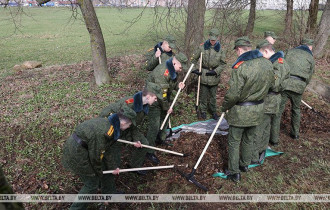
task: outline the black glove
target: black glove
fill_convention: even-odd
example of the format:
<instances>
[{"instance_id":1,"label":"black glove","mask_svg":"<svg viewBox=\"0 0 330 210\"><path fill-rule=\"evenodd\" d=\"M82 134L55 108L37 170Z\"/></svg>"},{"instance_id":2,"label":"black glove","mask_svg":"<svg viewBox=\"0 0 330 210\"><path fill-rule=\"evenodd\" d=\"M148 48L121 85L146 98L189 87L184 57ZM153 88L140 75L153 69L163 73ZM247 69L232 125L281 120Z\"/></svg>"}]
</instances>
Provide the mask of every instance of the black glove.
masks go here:
<instances>
[{"instance_id":1,"label":"black glove","mask_svg":"<svg viewBox=\"0 0 330 210\"><path fill-rule=\"evenodd\" d=\"M213 70L212 70L208 72L207 71L206 76L215 76L218 74Z\"/></svg>"},{"instance_id":2,"label":"black glove","mask_svg":"<svg viewBox=\"0 0 330 210\"><path fill-rule=\"evenodd\" d=\"M202 75L202 72L198 72L200 71L197 69L196 69L191 72L199 76Z\"/></svg>"}]
</instances>

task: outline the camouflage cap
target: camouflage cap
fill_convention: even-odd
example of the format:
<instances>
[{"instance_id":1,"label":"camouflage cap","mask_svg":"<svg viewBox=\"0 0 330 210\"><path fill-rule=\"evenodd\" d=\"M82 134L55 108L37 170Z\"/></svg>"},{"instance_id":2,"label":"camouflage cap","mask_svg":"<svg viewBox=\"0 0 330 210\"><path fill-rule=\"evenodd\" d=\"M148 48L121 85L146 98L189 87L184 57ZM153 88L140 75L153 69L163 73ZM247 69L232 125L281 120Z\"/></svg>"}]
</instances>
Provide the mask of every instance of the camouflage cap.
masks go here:
<instances>
[{"instance_id":1,"label":"camouflage cap","mask_svg":"<svg viewBox=\"0 0 330 210\"><path fill-rule=\"evenodd\" d=\"M264 34L264 38L265 38L269 36L270 36L274 39L277 39L279 37L277 36L276 35L273 31L265 31Z\"/></svg>"},{"instance_id":2,"label":"camouflage cap","mask_svg":"<svg viewBox=\"0 0 330 210\"><path fill-rule=\"evenodd\" d=\"M234 49L236 49L236 47L243 46L247 46L251 47L252 46L250 41L248 37L246 36L241 37L237 38L235 42L233 50Z\"/></svg>"},{"instance_id":3,"label":"camouflage cap","mask_svg":"<svg viewBox=\"0 0 330 210\"><path fill-rule=\"evenodd\" d=\"M217 40L220 33L218 29L214 28L212 29L211 29L209 33L210 39L211 40Z\"/></svg>"},{"instance_id":4,"label":"camouflage cap","mask_svg":"<svg viewBox=\"0 0 330 210\"><path fill-rule=\"evenodd\" d=\"M175 45L176 39L173 37L175 36L169 35L168 35L163 39L169 43L169 47L172 49L175 49L176 47L176 43Z\"/></svg>"},{"instance_id":5,"label":"camouflage cap","mask_svg":"<svg viewBox=\"0 0 330 210\"><path fill-rule=\"evenodd\" d=\"M256 47L256 49L260 49L266 46L267 46L271 45L268 40L264 39L264 40L259 41Z\"/></svg>"},{"instance_id":6,"label":"camouflage cap","mask_svg":"<svg viewBox=\"0 0 330 210\"><path fill-rule=\"evenodd\" d=\"M127 106L125 105L121 107L120 113L131 120L133 125L136 125L136 120L135 122L136 116L137 116L135 111Z\"/></svg>"},{"instance_id":7,"label":"camouflage cap","mask_svg":"<svg viewBox=\"0 0 330 210\"><path fill-rule=\"evenodd\" d=\"M183 68L183 69L187 69L187 66L186 65L188 60L185 54L184 54L180 52L181 53L176 54L175 57L181 64Z\"/></svg>"},{"instance_id":8,"label":"camouflage cap","mask_svg":"<svg viewBox=\"0 0 330 210\"><path fill-rule=\"evenodd\" d=\"M312 46L314 44L314 40L313 39L305 38L301 41L302 46L303 45L305 45Z\"/></svg>"},{"instance_id":9,"label":"camouflage cap","mask_svg":"<svg viewBox=\"0 0 330 210\"><path fill-rule=\"evenodd\" d=\"M163 99L162 90L160 86L156 84L151 82L147 82L146 86L145 87L145 88L147 91L152 93L156 95L158 97L156 98Z\"/></svg>"}]
</instances>

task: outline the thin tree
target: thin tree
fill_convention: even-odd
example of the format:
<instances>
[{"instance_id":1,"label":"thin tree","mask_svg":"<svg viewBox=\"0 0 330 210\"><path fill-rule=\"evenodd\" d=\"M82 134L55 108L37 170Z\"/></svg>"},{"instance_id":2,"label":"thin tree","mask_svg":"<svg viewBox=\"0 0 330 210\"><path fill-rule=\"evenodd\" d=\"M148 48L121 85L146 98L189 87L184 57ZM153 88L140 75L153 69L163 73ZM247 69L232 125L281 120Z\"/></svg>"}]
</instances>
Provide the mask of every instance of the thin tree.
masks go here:
<instances>
[{"instance_id":1,"label":"thin tree","mask_svg":"<svg viewBox=\"0 0 330 210\"><path fill-rule=\"evenodd\" d=\"M284 35L285 37L289 37L291 35L292 29L293 12L293 0L287 0L287 8L285 20L285 24Z\"/></svg>"},{"instance_id":2,"label":"thin tree","mask_svg":"<svg viewBox=\"0 0 330 210\"><path fill-rule=\"evenodd\" d=\"M198 46L200 42L201 43L203 39L204 25L205 13L206 9L205 0L189 0L188 3L188 10L186 27L185 32L185 52L189 58L196 46Z\"/></svg>"},{"instance_id":3,"label":"thin tree","mask_svg":"<svg viewBox=\"0 0 330 210\"><path fill-rule=\"evenodd\" d=\"M249 17L245 32L244 34L247 35L251 34L253 32L254 28L255 21L256 17L256 0L251 0L250 3L250 8Z\"/></svg>"},{"instance_id":4,"label":"thin tree","mask_svg":"<svg viewBox=\"0 0 330 210\"><path fill-rule=\"evenodd\" d=\"M306 33L310 33L313 34L316 32L317 28L317 18L318 10L319 0L311 0L311 2L309 8L309 14L308 18L307 25Z\"/></svg>"},{"instance_id":5,"label":"thin tree","mask_svg":"<svg viewBox=\"0 0 330 210\"><path fill-rule=\"evenodd\" d=\"M83 19L84 17L85 24L90 36L90 40L92 55L92 61L94 73L95 80L97 85L108 84L110 83L110 78L107 66L106 50L103 36L102 31L91 0L78 0L77 2L82 13Z\"/></svg>"},{"instance_id":6,"label":"thin tree","mask_svg":"<svg viewBox=\"0 0 330 210\"><path fill-rule=\"evenodd\" d=\"M327 42L328 38L330 34L330 0L327 0L322 16L320 21L319 26L318 32L315 40L316 42L313 51L315 56L318 57L320 56L322 51L324 47Z\"/></svg>"}]
</instances>

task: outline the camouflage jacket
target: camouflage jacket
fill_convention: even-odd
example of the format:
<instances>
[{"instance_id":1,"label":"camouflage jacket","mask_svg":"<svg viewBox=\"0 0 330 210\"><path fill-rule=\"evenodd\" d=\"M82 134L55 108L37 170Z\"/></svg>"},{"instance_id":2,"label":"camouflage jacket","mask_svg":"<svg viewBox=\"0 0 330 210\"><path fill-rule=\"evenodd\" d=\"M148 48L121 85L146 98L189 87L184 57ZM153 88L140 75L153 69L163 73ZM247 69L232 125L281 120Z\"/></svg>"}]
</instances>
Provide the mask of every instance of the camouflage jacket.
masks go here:
<instances>
[{"instance_id":1,"label":"camouflage jacket","mask_svg":"<svg viewBox=\"0 0 330 210\"><path fill-rule=\"evenodd\" d=\"M264 100L264 105L265 113L270 114L275 114L279 112L279 108L281 100L281 95L278 93L284 90L283 84L285 80L289 79L289 70L290 70L289 66L285 60L284 57L284 52L280 51L271 56L269 60L273 63L273 69L275 77L275 81L270 89L270 91L267 95Z\"/></svg>"},{"instance_id":2,"label":"camouflage jacket","mask_svg":"<svg viewBox=\"0 0 330 210\"><path fill-rule=\"evenodd\" d=\"M159 65L150 73L148 78L147 81L152 82L157 84L162 88L163 94L163 100L159 100L152 105L153 106L160 106L164 111L169 109L170 96L171 96L172 91L178 89L177 74L175 71L172 61L172 57L165 62L163 64Z\"/></svg>"},{"instance_id":3,"label":"camouflage jacket","mask_svg":"<svg viewBox=\"0 0 330 210\"><path fill-rule=\"evenodd\" d=\"M218 40L214 46L211 45L209 40L207 40L199 46L192 56L191 61L193 63L199 68L199 63L198 61L202 52L202 67L201 84L210 85L210 86L217 85L220 83L221 73L225 68L226 64L225 59L226 56L224 51L221 48L221 46ZM206 73L211 70L215 70L216 74L215 76L206 76Z\"/></svg>"},{"instance_id":4,"label":"camouflage jacket","mask_svg":"<svg viewBox=\"0 0 330 210\"><path fill-rule=\"evenodd\" d=\"M111 145L119 138L121 134L120 127L120 122L117 114L113 114L107 118L95 118L85 121L77 126L74 132L78 137L88 145L88 149L77 143L72 134L64 144L62 162L64 167L69 170L77 174L82 174L85 176L102 176L102 169L110 169L110 160L104 157L105 152L110 149Z\"/></svg>"},{"instance_id":5,"label":"camouflage jacket","mask_svg":"<svg viewBox=\"0 0 330 210\"><path fill-rule=\"evenodd\" d=\"M158 48L161 52L161 54L160 58L162 63L163 63L170 58L174 56L174 54L172 51L168 52L163 51L161 47L162 43L163 42L159 42L154 48L149 49L147 54L145 55L146 59L145 65L145 69L149 71L153 71L159 64L159 58L156 58L155 54Z\"/></svg>"},{"instance_id":6,"label":"camouflage jacket","mask_svg":"<svg viewBox=\"0 0 330 210\"><path fill-rule=\"evenodd\" d=\"M299 94L302 94L309 83L313 74L315 70L315 61L313 57L313 55L309 48L305 45L302 45L296 48L292 49L291 49L286 52L285 58L290 67L290 77L289 79L285 81L285 90L287 90L295 92Z\"/></svg>"},{"instance_id":7,"label":"camouflage jacket","mask_svg":"<svg viewBox=\"0 0 330 210\"><path fill-rule=\"evenodd\" d=\"M264 103L256 104L258 105L242 106L236 103L249 102L259 102L264 99L268 92L274 81L274 76L272 63L268 60L257 50L253 50L242 54L237 60L232 67L233 69L229 83L230 87L225 96L224 99L221 110L222 112L229 110L227 117L228 123L233 126L244 127L255 126L261 123L264 112Z\"/></svg>"},{"instance_id":8,"label":"camouflage jacket","mask_svg":"<svg viewBox=\"0 0 330 210\"><path fill-rule=\"evenodd\" d=\"M127 106L135 111L137 116L135 120L136 121L136 125L131 125L127 130L123 131L122 135L124 139L132 141L139 141L143 144L148 144L148 142L144 135L140 132L140 128L142 125L146 115L148 114L149 110L149 104L143 105L142 98L142 91L140 91L132 96L126 97L119 100L117 102L113 103L101 110L99 117L107 117L113 113L116 113L120 111L123 106Z\"/></svg>"},{"instance_id":9,"label":"camouflage jacket","mask_svg":"<svg viewBox=\"0 0 330 210\"><path fill-rule=\"evenodd\" d=\"M2 169L0 165L0 194L14 194L14 193L11 187L7 181ZM0 209L11 210L11 209L15 210L24 209L22 203L18 203L12 202L8 203L0 202Z\"/></svg>"}]
</instances>

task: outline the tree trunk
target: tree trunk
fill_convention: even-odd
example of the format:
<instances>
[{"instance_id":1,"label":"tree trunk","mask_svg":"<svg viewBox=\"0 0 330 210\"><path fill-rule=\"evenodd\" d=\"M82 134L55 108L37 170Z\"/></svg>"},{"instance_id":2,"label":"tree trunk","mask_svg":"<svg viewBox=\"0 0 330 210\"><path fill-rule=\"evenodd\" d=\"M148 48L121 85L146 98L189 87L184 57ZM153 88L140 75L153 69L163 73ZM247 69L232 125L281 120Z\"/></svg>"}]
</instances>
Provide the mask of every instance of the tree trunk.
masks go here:
<instances>
[{"instance_id":1,"label":"tree trunk","mask_svg":"<svg viewBox=\"0 0 330 210\"><path fill-rule=\"evenodd\" d=\"M320 21L319 26L318 32L316 37L313 52L315 56L316 57L320 57L322 51L324 47L327 42L328 38L330 34L330 0L327 0L322 16Z\"/></svg>"},{"instance_id":2,"label":"tree trunk","mask_svg":"<svg viewBox=\"0 0 330 210\"><path fill-rule=\"evenodd\" d=\"M251 34L253 31L255 22L256 14L256 0L251 0L250 3L250 8L249 17L245 32L244 34L247 35Z\"/></svg>"},{"instance_id":3,"label":"tree trunk","mask_svg":"<svg viewBox=\"0 0 330 210\"><path fill-rule=\"evenodd\" d=\"M318 10L319 0L311 0L310 6L309 9L309 13L308 20L307 24L306 33L309 33L314 34L316 32L317 26L317 18Z\"/></svg>"},{"instance_id":4,"label":"tree trunk","mask_svg":"<svg viewBox=\"0 0 330 210\"><path fill-rule=\"evenodd\" d=\"M86 27L90 35L90 39L92 54L92 61L95 79L98 86L104 84L110 84L110 78L107 66L106 50L103 36L101 28L97 17L91 0L78 0L78 4L81 10L83 17L85 21Z\"/></svg>"},{"instance_id":5,"label":"tree trunk","mask_svg":"<svg viewBox=\"0 0 330 210\"><path fill-rule=\"evenodd\" d=\"M206 6L205 4L205 0L189 0L188 3L188 7L187 22L185 32L185 49L184 51L189 59L192 53L195 49L203 40L204 22Z\"/></svg>"},{"instance_id":6,"label":"tree trunk","mask_svg":"<svg viewBox=\"0 0 330 210\"><path fill-rule=\"evenodd\" d=\"M293 0L287 0L287 10L285 20L286 26L285 24L284 35L286 37L290 37L292 30L293 11Z\"/></svg>"}]
</instances>

